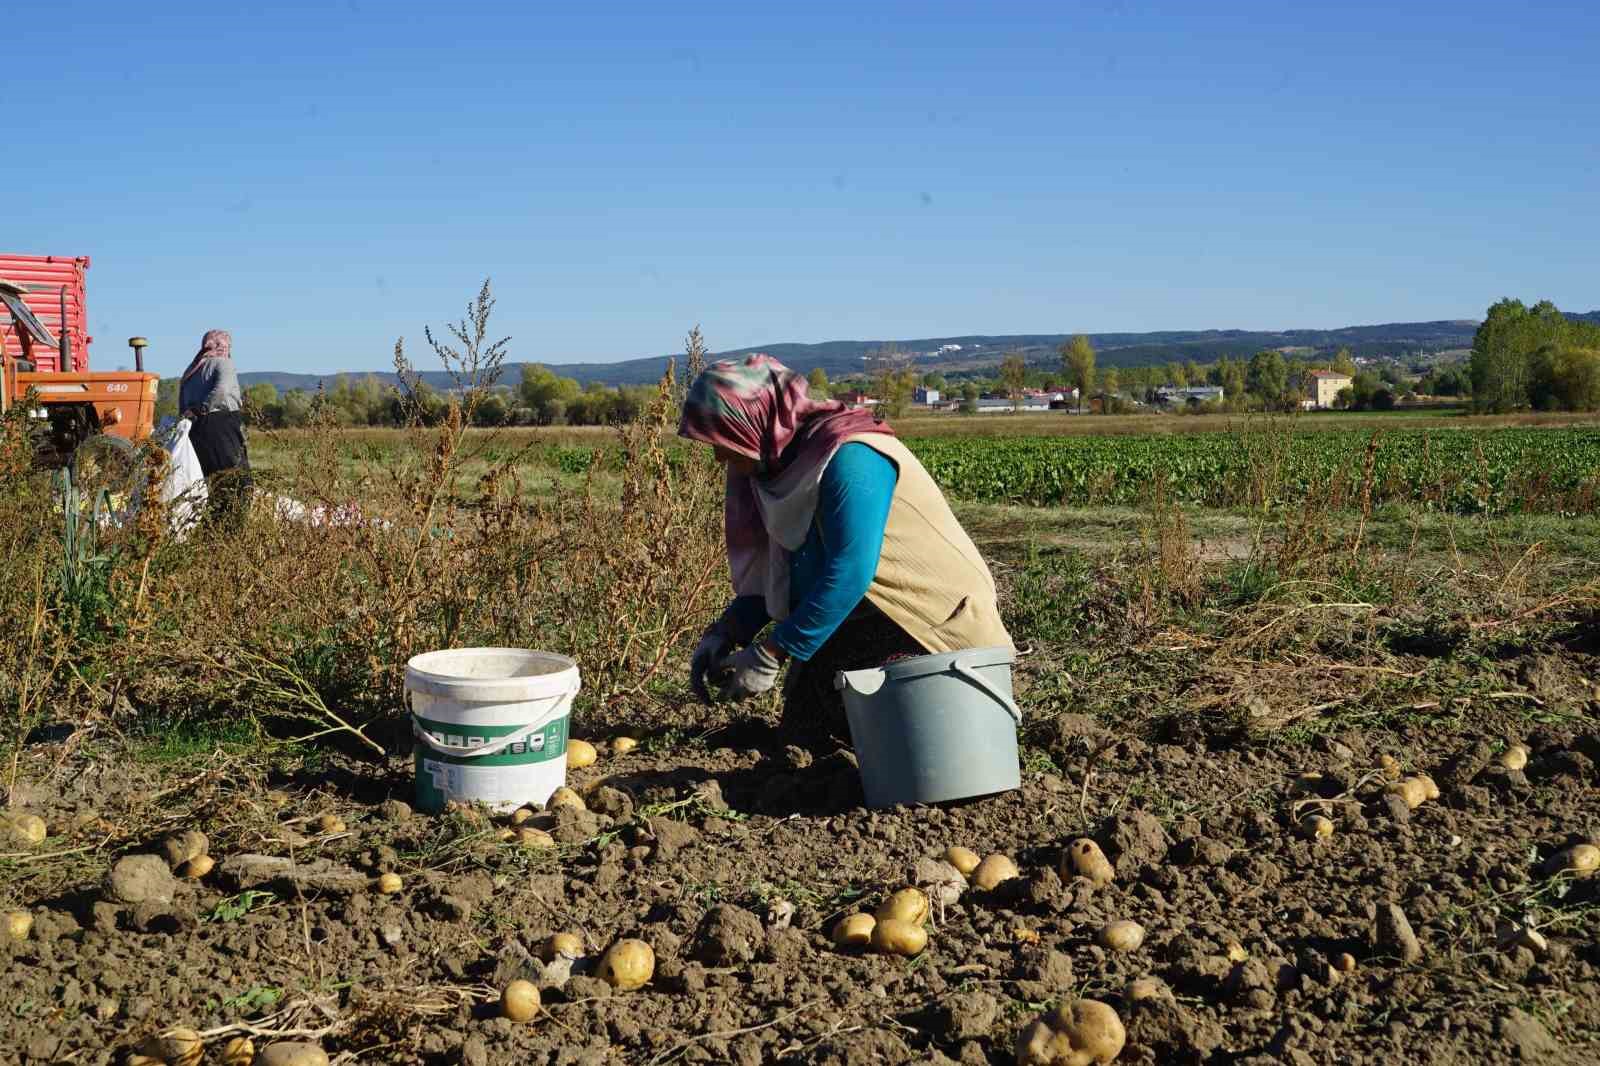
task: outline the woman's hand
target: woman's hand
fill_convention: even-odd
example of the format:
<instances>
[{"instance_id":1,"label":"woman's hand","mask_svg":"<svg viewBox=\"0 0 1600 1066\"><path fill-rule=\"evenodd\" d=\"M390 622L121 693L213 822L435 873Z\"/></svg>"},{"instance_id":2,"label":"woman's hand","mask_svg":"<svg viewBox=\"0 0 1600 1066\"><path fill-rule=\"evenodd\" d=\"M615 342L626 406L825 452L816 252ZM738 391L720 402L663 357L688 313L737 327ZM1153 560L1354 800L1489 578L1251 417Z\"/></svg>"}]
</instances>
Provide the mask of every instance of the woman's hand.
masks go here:
<instances>
[{"instance_id":1,"label":"woman's hand","mask_svg":"<svg viewBox=\"0 0 1600 1066\"><path fill-rule=\"evenodd\" d=\"M723 700L738 701L770 691L775 685L781 665L782 651L768 641L754 644L722 660L717 666L719 694Z\"/></svg>"},{"instance_id":2,"label":"woman's hand","mask_svg":"<svg viewBox=\"0 0 1600 1066\"><path fill-rule=\"evenodd\" d=\"M695 697L708 706L712 700L706 684L706 675L734 648L734 641L720 619L706 630L696 647L691 660L690 684Z\"/></svg>"}]
</instances>

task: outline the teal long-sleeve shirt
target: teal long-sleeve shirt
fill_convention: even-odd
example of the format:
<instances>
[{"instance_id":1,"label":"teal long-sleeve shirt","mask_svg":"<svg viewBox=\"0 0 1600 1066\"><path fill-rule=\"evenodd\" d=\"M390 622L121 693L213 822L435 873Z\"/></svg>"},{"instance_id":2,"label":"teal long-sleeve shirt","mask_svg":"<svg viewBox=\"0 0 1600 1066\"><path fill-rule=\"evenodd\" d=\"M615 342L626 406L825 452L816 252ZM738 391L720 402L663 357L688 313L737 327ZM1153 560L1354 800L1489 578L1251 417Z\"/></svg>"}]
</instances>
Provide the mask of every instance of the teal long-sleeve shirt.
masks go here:
<instances>
[{"instance_id":1,"label":"teal long-sleeve shirt","mask_svg":"<svg viewBox=\"0 0 1600 1066\"><path fill-rule=\"evenodd\" d=\"M773 628L770 640L798 660L809 660L862 601L876 573L898 472L893 462L866 444L852 442L839 447L825 469L820 482L816 516L806 540L790 560L790 616ZM745 596L734 601L740 629L756 633L768 620L764 600L758 596Z\"/></svg>"}]
</instances>

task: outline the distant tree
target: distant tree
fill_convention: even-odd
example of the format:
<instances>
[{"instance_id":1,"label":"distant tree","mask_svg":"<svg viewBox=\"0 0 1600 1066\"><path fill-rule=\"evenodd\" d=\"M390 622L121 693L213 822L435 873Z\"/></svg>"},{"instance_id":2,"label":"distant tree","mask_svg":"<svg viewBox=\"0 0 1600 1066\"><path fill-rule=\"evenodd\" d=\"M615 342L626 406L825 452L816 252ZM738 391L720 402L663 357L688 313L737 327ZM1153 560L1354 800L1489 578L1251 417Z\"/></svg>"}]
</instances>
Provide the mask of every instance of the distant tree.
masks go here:
<instances>
[{"instance_id":1,"label":"distant tree","mask_svg":"<svg viewBox=\"0 0 1600 1066\"><path fill-rule=\"evenodd\" d=\"M1080 334L1071 338L1061 349L1062 366L1067 375L1068 381L1079 389L1078 405L1080 410L1086 397L1093 386L1096 355L1095 350L1086 335Z\"/></svg>"},{"instance_id":2,"label":"distant tree","mask_svg":"<svg viewBox=\"0 0 1600 1066\"><path fill-rule=\"evenodd\" d=\"M940 391L941 393L947 388L947 382L944 376L937 372L930 372L923 375L922 384L924 388Z\"/></svg>"},{"instance_id":3,"label":"distant tree","mask_svg":"<svg viewBox=\"0 0 1600 1066\"><path fill-rule=\"evenodd\" d=\"M1120 379L1117 368L1108 367L1100 372L1099 389L1108 402L1103 405L1102 409L1104 413L1112 413L1110 401L1115 399L1119 394Z\"/></svg>"},{"instance_id":4,"label":"distant tree","mask_svg":"<svg viewBox=\"0 0 1600 1066\"><path fill-rule=\"evenodd\" d=\"M827 372L821 367L815 367L808 376L808 393L813 397L820 400L829 398L831 394Z\"/></svg>"},{"instance_id":5,"label":"distant tree","mask_svg":"<svg viewBox=\"0 0 1600 1066\"><path fill-rule=\"evenodd\" d=\"M1386 386L1380 386L1373 392L1370 404L1371 410L1388 411L1394 409L1396 402L1395 395L1392 389Z\"/></svg>"},{"instance_id":6,"label":"distant tree","mask_svg":"<svg viewBox=\"0 0 1600 1066\"><path fill-rule=\"evenodd\" d=\"M1357 368L1348 348L1341 347L1335 354L1329 365L1329 369L1341 373L1347 374L1353 377Z\"/></svg>"},{"instance_id":7,"label":"distant tree","mask_svg":"<svg viewBox=\"0 0 1600 1066\"><path fill-rule=\"evenodd\" d=\"M961 389L962 400L960 409L962 413L976 413L978 409L978 401L981 394L981 390L977 382L969 379L962 384Z\"/></svg>"},{"instance_id":8,"label":"distant tree","mask_svg":"<svg viewBox=\"0 0 1600 1066\"><path fill-rule=\"evenodd\" d=\"M1206 374L1193 359L1185 361L1183 369L1186 382L1192 386L1201 386L1206 380Z\"/></svg>"},{"instance_id":9,"label":"distant tree","mask_svg":"<svg viewBox=\"0 0 1600 1066\"><path fill-rule=\"evenodd\" d=\"M473 411L473 421L476 426L493 427L505 424L510 408L504 390L496 389L482 396Z\"/></svg>"},{"instance_id":10,"label":"distant tree","mask_svg":"<svg viewBox=\"0 0 1600 1066\"><path fill-rule=\"evenodd\" d=\"M180 378L167 378L158 381L155 414L157 418L176 418L178 414L178 402L180 387Z\"/></svg>"},{"instance_id":11,"label":"distant tree","mask_svg":"<svg viewBox=\"0 0 1600 1066\"><path fill-rule=\"evenodd\" d=\"M561 377L541 364L523 364L518 392L520 404L531 411L536 423L542 425L555 425L569 420L575 407L581 410L585 419L600 409L595 400L581 401L582 390L575 379Z\"/></svg>"},{"instance_id":12,"label":"distant tree","mask_svg":"<svg viewBox=\"0 0 1600 1066\"><path fill-rule=\"evenodd\" d=\"M1028 373L1026 362L1020 353L1012 352L1005 356L999 368L1000 379L1008 398L1011 399L1014 409L1021 405L1023 392L1025 387Z\"/></svg>"},{"instance_id":13,"label":"distant tree","mask_svg":"<svg viewBox=\"0 0 1600 1066\"><path fill-rule=\"evenodd\" d=\"M1182 364L1175 362L1169 362L1166 366L1166 383L1177 388L1187 387L1189 382L1185 368Z\"/></svg>"},{"instance_id":14,"label":"distant tree","mask_svg":"<svg viewBox=\"0 0 1600 1066\"><path fill-rule=\"evenodd\" d=\"M1402 378L1397 368L1391 365L1386 365L1379 371L1379 378L1387 384L1399 386L1402 382Z\"/></svg>"},{"instance_id":15,"label":"distant tree","mask_svg":"<svg viewBox=\"0 0 1600 1066\"><path fill-rule=\"evenodd\" d=\"M279 426L282 412L277 388L269 382L259 382L243 389L244 417L249 425L261 427L271 428Z\"/></svg>"},{"instance_id":16,"label":"distant tree","mask_svg":"<svg viewBox=\"0 0 1600 1066\"><path fill-rule=\"evenodd\" d=\"M1505 411L1531 403L1534 383L1534 353L1551 346L1600 347L1600 326L1567 318L1550 301L1542 301L1530 308L1516 299L1503 299L1491 306L1475 335L1470 363L1474 406L1483 410Z\"/></svg>"},{"instance_id":17,"label":"distant tree","mask_svg":"<svg viewBox=\"0 0 1600 1066\"><path fill-rule=\"evenodd\" d=\"M1284 402L1287 385L1287 370L1282 354L1275 349L1265 349L1257 352L1251 359L1246 374L1246 390L1257 397L1263 405L1271 409L1281 408Z\"/></svg>"},{"instance_id":18,"label":"distant tree","mask_svg":"<svg viewBox=\"0 0 1600 1066\"><path fill-rule=\"evenodd\" d=\"M912 368L887 366L881 370L874 383L874 395L880 402L880 408L884 415L891 418L896 418L903 414L912 401L918 378Z\"/></svg>"},{"instance_id":19,"label":"distant tree","mask_svg":"<svg viewBox=\"0 0 1600 1066\"><path fill-rule=\"evenodd\" d=\"M1334 401L1334 408L1342 410L1350 409L1354 403L1354 389L1350 386L1345 386L1337 391Z\"/></svg>"},{"instance_id":20,"label":"distant tree","mask_svg":"<svg viewBox=\"0 0 1600 1066\"><path fill-rule=\"evenodd\" d=\"M1600 411L1600 350L1548 344L1533 354L1531 397L1535 407L1548 410L1558 409L1578 411Z\"/></svg>"}]
</instances>

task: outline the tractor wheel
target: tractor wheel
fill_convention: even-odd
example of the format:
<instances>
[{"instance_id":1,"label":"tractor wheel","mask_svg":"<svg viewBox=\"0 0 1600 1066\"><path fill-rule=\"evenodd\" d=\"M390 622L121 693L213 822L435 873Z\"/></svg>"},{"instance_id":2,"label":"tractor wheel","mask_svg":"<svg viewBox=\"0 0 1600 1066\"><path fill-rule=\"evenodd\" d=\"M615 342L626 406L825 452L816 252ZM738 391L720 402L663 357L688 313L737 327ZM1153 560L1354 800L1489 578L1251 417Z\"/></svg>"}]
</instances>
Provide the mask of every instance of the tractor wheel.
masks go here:
<instances>
[{"instance_id":1,"label":"tractor wheel","mask_svg":"<svg viewBox=\"0 0 1600 1066\"><path fill-rule=\"evenodd\" d=\"M129 440L97 432L83 440L73 452L71 462L72 478L85 507L93 509L103 490L109 497L109 504L113 512L122 512L127 508L138 488L143 466L140 451Z\"/></svg>"}]
</instances>

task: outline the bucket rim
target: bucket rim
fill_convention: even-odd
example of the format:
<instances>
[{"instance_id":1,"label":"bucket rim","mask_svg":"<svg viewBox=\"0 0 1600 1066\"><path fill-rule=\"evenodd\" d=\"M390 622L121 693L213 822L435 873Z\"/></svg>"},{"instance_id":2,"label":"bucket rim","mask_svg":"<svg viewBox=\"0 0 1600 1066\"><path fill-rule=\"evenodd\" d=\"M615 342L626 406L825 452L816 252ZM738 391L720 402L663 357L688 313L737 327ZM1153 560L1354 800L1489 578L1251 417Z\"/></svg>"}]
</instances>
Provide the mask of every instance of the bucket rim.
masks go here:
<instances>
[{"instance_id":1,"label":"bucket rim","mask_svg":"<svg viewBox=\"0 0 1600 1066\"><path fill-rule=\"evenodd\" d=\"M877 668L883 672L885 683L909 680L934 674L952 672L953 664L959 661L974 669L1013 665L1016 660L1016 649L1010 646L992 646L913 657L889 663Z\"/></svg>"},{"instance_id":2,"label":"bucket rim","mask_svg":"<svg viewBox=\"0 0 1600 1066\"><path fill-rule=\"evenodd\" d=\"M469 691L477 698L467 700L473 702L513 699L545 698L576 688L575 682L579 674L577 662L569 656L536 649L509 647L464 647L439 649L414 655L406 661L405 678L406 688L457 699L468 698ZM557 663L562 669L540 674L479 677L440 671L437 666L448 657L459 660L492 657L510 657L524 662L541 661Z\"/></svg>"}]
</instances>

